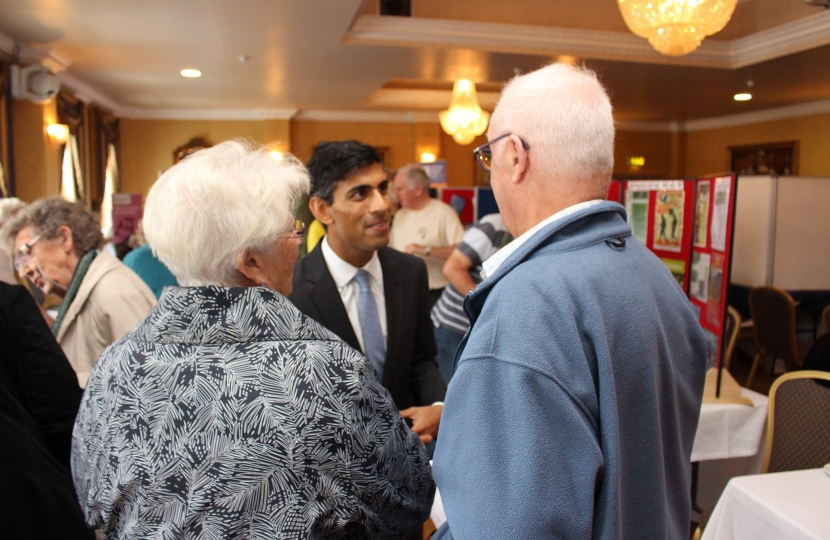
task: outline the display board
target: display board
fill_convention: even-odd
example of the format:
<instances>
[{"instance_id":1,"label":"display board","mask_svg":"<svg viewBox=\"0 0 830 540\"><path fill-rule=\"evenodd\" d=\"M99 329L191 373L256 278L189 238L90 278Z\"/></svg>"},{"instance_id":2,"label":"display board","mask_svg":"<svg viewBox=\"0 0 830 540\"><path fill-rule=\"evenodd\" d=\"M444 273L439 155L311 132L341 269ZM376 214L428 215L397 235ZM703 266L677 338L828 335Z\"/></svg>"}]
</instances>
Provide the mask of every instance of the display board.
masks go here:
<instances>
[{"instance_id":1,"label":"display board","mask_svg":"<svg viewBox=\"0 0 830 540\"><path fill-rule=\"evenodd\" d=\"M470 225L476 223L477 211L477 194L475 188L444 188L441 193L441 200L451 206L458 214L463 225Z\"/></svg>"},{"instance_id":2,"label":"display board","mask_svg":"<svg viewBox=\"0 0 830 540\"><path fill-rule=\"evenodd\" d=\"M723 325L726 313L727 288L730 278L737 183L735 175L699 178L697 182L697 190L694 209L695 219L691 265L691 282L689 297L698 314L700 323L707 337L707 369L721 366L724 346Z\"/></svg>"},{"instance_id":3,"label":"display board","mask_svg":"<svg viewBox=\"0 0 830 540\"><path fill-rule=\"evenodd\" d=\"M685 293L689 294L691 253L694 230L695 180L640 180L624 182L624 200L632 235L659 257L669 269Z\"/></svg>"},{"instance_id":4,"label":"display board","mask_svg":"<svg viewBox=\"0 0 830 540\"><path fill-rule=\"evenodd\" d=\"M624 181L620 180L612 179L609 185L608 193L606 199L607 200L622 203L623 201L623 187Z\"/></svg>"},{"instance_id":5,"label":"display board","mask_svg":"<svg viewBox=\"0 0 830 540\"><path fill-rule=\"evenodd\" d=\"M499 208L492 189L490 188L477 188L478 197L477 214L476 223L484 216L495 213L499 213Z\"/></svg>"}]
</instances>

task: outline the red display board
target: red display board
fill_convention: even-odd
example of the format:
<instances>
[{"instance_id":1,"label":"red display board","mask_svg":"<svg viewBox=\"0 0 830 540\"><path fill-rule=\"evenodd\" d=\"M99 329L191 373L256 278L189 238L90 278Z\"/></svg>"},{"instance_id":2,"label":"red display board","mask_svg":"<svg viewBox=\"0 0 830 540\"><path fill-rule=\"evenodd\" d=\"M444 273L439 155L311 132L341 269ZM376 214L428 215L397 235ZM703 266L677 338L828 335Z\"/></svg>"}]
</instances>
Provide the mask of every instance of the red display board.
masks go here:
<instances>
[{"instance_id":1,"label":"red display board","mask_svg":"<svg viewBox=\"0 0 830 540\"><path fill-rule=\"evenodd\" d=\"M441 200L454 208L458 214L463 225L470 225L476 222L476 190L473 188L444 188L441 193Z\"/></svg>"},{"instance_id":2,"label":"red display board","mask_svg":"<svg viewBox=\"0 0 830 540\"><path fill-rule=\"evenodd\" d=\"M721 366L724 346L723 339L727 300L727 289L730 279L737 181L735 174L698 178L694 211L695 221L691 262L691 283L689 291L690 300L698 313L700 323L706 333L708 341L707 368Z\"/></svg>"},{"instance_id":3,"label":"red display board","mask_svg":"<svg viewBox=\"0 0 830 540\"><path fill-rule=\"evenodd\" d=\"M623 187L624 181L620 180L613 179L610 183L608 192L606 200L622 203Z\"/></svg>"},{"instance_id":4,"label":"red display board","mask_svg":"<svg viewBox=\"0 0 830 540\"><path fill-rule=\"evenodd\" d=\"M624 182L624 199L632 234L664 262L683 290L688 294L690 281L690 265L692 250L694 215L695 180L640 180Z\"/></svg>"}]
</instances>

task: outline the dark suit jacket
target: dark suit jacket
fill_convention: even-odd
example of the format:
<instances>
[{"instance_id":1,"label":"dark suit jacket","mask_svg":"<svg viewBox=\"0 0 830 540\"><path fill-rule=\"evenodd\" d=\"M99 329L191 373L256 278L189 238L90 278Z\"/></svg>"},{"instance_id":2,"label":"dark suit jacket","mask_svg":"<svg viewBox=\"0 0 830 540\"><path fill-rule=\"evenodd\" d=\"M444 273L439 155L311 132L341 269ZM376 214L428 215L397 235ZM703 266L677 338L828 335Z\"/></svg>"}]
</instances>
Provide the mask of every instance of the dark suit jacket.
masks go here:
<instances>
[{"instance_id":1,"label":"dark suit jacket","mask_svg":"<svg viewBox=\"0 0 830 540\"><path fill-rule=\"evenodd\" d=\"M377 251L383 273L387 323L387 350L383 384L390 392L397 407L403 409L413 406L421 406L444 400L446 388L435 361L436 349L433 326L429 315L427 274L425 265L419 258L387 248ZM326 327L358 351L362 351L334 281L325 262L320 242L312 252L298 262L294 270L293 291L289 298L301 311Z\"/></svg>"},{"instance_id":2,"label":"dark suit jacket","mask_svg":"<svg viewBox=\"0 0 830 540\"><path fill-rule=\"evenodd\" d=\"M69 472L71 435L82 394L72 367L48 327L29 292L25 288L0 282L0 462L3 472L0 488L0 520L5 538L26 538L95 539L94 532L86 527Z\"/></svg>"}]
</instances>

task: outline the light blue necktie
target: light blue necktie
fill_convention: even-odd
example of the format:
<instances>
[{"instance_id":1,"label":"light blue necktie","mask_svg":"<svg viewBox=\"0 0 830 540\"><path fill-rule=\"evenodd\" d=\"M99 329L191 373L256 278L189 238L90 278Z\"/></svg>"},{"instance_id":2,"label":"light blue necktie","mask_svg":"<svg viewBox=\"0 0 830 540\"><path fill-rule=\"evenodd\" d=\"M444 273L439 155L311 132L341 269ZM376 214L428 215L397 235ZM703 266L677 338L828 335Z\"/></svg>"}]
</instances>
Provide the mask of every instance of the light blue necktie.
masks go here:
<instances>
[{"instance_id":1,"label":"light blue necktie","mask_svg":"<svg viewBox=\"0 0 830 540\"><path fill-rule=\"evenodd\" d=\"M354 278L360 289L358 302L359 316L363 338L364 353L376 370L378 381L383 382L383 370L385 361L386 349L375 299L371 289L370 281L371 277L367 271L359 269Z\"/></svg>"}]
</instances>

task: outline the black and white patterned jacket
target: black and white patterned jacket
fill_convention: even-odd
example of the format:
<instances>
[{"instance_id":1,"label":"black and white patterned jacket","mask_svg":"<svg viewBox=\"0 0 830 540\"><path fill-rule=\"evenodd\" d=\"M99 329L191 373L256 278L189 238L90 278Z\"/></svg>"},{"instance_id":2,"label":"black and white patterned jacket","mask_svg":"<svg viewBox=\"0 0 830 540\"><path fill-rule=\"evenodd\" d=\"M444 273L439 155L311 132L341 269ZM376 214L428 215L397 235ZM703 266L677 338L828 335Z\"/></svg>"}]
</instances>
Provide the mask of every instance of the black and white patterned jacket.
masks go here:
<instances>
[{"instance_id":1,"label":"black and white patterned jacket","mask_svg":"<svg viewBox=\"0 0 830 540\"><path fill-rule=\"evenodd\" d=\"M204 539L399 538L408 536L427 519L435 489L424 447L400 417L387 391L377 382L366 359L269 288L167 288L156 308L131 332L108 348L93 369L75 425L72 452L73 478L88 525L103 529L107 538L129 539L160 538Z\"/></svg>"}]
</instances>

